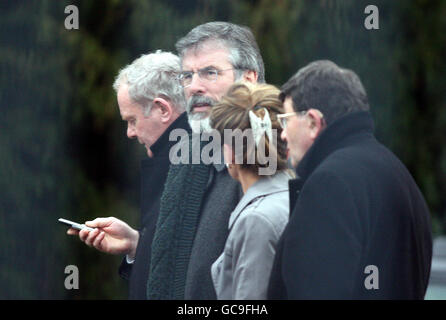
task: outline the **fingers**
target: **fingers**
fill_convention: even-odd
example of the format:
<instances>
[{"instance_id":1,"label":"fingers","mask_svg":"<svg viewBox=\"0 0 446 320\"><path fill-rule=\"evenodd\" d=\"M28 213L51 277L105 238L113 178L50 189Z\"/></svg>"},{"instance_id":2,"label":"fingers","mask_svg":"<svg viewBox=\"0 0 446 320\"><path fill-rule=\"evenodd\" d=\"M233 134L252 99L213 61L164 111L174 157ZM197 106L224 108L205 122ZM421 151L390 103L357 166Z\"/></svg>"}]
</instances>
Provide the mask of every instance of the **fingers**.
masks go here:
<instances>
[{"instance_id":1,"label":"fingers","mask_svg":"<svg viewBox=\"0 0 446 320\"><path fill-rule=\"evenodd\" d=\"M113 217L109 217L107 218L96 218L95 220L91 221L86 221L85 224L86 226L94 228L104 228L109 226L113 223L114 219Z\"/></svg>"},{"instance_id":2,"label":"fingers","mask_svg":"<svg viewBox=\"0 0 446 320\"><path fill-rule=\"evenodd\" d=\"M84 242L86 245L91 246L93 245L93 243L100 232L99 229L96 229L92 231L89 231L85 229L81 229L83 230L79 231L79 236L80 240Z\"/></svg>"},{"instance_id":3,"label":"fingers","mask_svg":"<svg viewBox=\"0 0 446 320\"><path fill-rule=\"evenodd\" d=\"M89 231L84 229L79 231L78 230L78 234L81 241L85 242L89 234Z\"/></svg>"},{"instance_id":4,"label":"fingers","mask_svg":"<svg viewBox=\"0 0 446 320\"><path fill-rule=\"evenodd\" d=\"M71 228L70 227L67 231L67 234L70 235L78 235L79 233L79 231L75 229Z\"/></svg>"},{"instance_id":5,"label":"fingers","mask_svg":"<svg viewBox=\"0 0 446 320\"><path fill-rule=\"evenodd\" d=\"M102 246L101 247L102 242L103 238L104 240L105 234L104 232L100 232L99 234L93 242L93 247L95 247L97 249L101 250Z\"/></svg>"}]
</instances>

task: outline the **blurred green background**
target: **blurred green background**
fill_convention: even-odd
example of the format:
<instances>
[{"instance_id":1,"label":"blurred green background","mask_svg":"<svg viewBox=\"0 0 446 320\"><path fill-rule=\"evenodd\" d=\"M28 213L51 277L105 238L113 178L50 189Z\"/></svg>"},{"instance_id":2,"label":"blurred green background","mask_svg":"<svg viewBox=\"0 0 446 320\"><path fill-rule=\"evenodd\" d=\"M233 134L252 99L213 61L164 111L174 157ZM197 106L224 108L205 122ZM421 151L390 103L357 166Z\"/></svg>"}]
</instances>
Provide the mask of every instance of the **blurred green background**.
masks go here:
<instances>
[{"instance_id":1,"label":"blurred green background","mask_svg":"<svg viewBox=\"0 0 446 320\"><path fill-rule=\"evenodd\" d=\"M176 40L198 24L214 20L230 21L251 27L258 41L265 62L267 82L280 86L301 67L316 59L329 59L358 73L368 91L378 139L395 152L406 165L423 191L432 213L434 235L444 234L446 224L446 1L438 0L386 1L330 0L137 0L26 0L0 0L0 204L0 299L126 299L128 285L116 274L121 258L100 253L65 235L66 228L56 223L59 216L81 222L99 216L117 216L137 228L139 219L139 163L145 156L144 148L125 137L125 125L120 119L115 96L111 86L118 70L142 54L159 49L173 51ZM80 13L80 30L66 30L64 9L69 4L77 5ZM379 30L367 30L364 26L365 8L370 3L379 8ZM79 266L79 290L66 290L64 285L66 265Z\"/></svg>"}]
</instances>

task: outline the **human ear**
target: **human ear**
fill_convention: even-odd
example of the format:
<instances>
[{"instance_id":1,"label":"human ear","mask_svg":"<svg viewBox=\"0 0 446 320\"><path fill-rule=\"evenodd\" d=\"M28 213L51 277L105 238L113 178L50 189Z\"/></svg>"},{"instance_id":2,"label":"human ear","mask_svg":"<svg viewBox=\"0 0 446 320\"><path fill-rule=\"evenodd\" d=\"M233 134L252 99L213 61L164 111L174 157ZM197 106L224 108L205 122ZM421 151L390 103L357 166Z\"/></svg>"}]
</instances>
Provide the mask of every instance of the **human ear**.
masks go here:
<instances>
[{"instance_id":1,"label":"human ear","mask_svg":"<svg viewBox=\"0 0 446 320\"><path fill-rule=\"evenodd\" d=\"M317 138L325 127L325 122L324 122L322 113L319 110L315 109L312 109L308 110L307 115L309 117L310 121L310 137L314 140Z\"/></svg>"},{"instance_id":2,"label":"human ear","mask_svg":"<svg viewBox=\"0 0 446 320\"><path fill-rule=\"evenodd\" d=\"M243 75L243 80L252 83L257 83L258 77L258 73L256 71L252 70L246 70Z\"/></svg>"},{"instance_id":3,"label":"human ear","mask_svg":"<svg viewBox=\"0 0 446 320\"><path fill-rule=\"evenodd\" d=\"M164 123L168 122L171 118L173 112L173 108L170 101L160 97L153 99L153 104L158 108L161 120Z\"/></svg>"}]
</instances>

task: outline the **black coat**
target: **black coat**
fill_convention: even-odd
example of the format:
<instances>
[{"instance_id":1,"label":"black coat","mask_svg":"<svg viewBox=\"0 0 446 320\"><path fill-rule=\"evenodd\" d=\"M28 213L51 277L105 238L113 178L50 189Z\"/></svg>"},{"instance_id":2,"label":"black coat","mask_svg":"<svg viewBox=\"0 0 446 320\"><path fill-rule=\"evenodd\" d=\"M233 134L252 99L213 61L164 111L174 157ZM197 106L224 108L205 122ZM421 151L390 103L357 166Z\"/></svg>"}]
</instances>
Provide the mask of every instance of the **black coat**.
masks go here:
<instances>
[{"instance_id":1,"label":"black coat","mask_svg":"<svg viewBox=\"0 0 446 320\"><path fill-rule=\"evenodd\" d=\"M268 298L273 299L422 299L426 291L431 267L432 243L429 212L422 194L405 166L386 148L373 137L373 120L368 112L357 112L340 118L323 131L298 165L297 172L299 179L290 181L290 221L280 240L270 280ZM366 289L372 282L377 288ZM366 266L377 266L371 272Z\"/></svg>"},{"instance_id":2,"label":"black coat","mask_svg":"<svg viewBox=\"0 0 446 320\"><path fill-rule=\"evenodd\" d=\"M129 280L129 299L146 300L146 286L149 273L151 253L151 246L158 218L160 206L160 200L170 165L169 156L170 148L178 141L169 141L169 135L172 130L177 129L184 129L189 133L191 132L187 119L187 115L185 112L174 121L151 147L154 157L142 160L141 165L141 224L140 237L135 257L135 261L133 265L127 264L125 258L121 264L119 272L122 277Z\"/></svg>"}]
</instances>

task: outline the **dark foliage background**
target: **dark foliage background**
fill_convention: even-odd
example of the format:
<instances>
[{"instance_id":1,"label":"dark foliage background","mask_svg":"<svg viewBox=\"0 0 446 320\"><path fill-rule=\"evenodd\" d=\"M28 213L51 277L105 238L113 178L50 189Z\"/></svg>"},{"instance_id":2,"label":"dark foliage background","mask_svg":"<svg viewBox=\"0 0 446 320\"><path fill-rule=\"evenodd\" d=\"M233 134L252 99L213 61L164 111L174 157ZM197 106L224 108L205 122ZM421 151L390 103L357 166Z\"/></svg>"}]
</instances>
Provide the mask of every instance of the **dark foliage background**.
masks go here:
<instances>
[{"instance_id":1,"label":"dark foliage background","mask_svg":"<svg viewBox=\"0 0 446 320\"><path fill-rule=\"evenodd\" d=\"M0 179L0 299L126 299L126 283L116 275L121 258L98 253L65 234L65 228L57 225L57 218L63 217L77 221L84 221L99 216L117 216L137 228L139 195L139 162L146 155L140 146L127 140L111 85L118 70L142 54L159 48L174 51L174 42L197 24L214 20L225 20L250 26L256 36L265 61L267 82L280 86L302 66L315 59L328 59L358 72L368 92L376 125L377 137L398 155L411 171L426 197L432 213L435 236L445 231L446 157L446 2L439 0L387 1L377 0L372 3L379 8L380 29L369 31L364 28L364 9L370 2L354 0L337 1L333 0L151 0L147 1L125 0L31 0L23 1L1 0L0 5ZM64 289L65 265L77 265L80 273L80 290ZM80 12L80 30L64 29L65 7L70 4L76 5Z\"/></svg>"}]
</instances>

